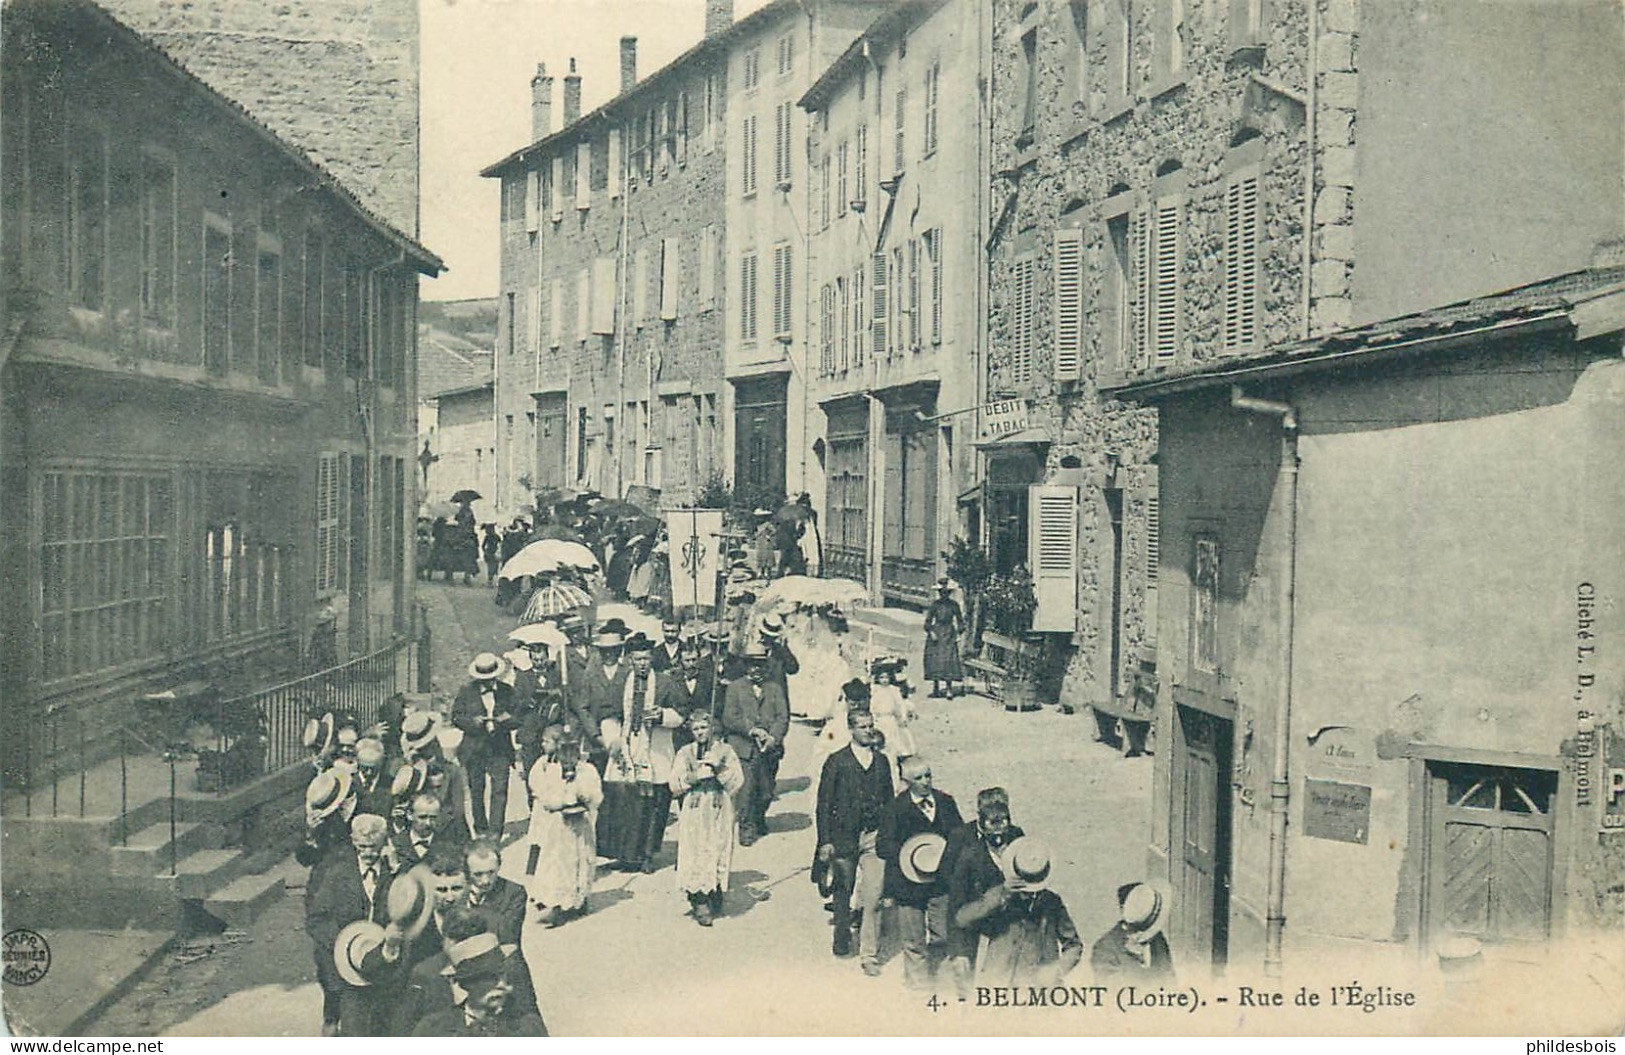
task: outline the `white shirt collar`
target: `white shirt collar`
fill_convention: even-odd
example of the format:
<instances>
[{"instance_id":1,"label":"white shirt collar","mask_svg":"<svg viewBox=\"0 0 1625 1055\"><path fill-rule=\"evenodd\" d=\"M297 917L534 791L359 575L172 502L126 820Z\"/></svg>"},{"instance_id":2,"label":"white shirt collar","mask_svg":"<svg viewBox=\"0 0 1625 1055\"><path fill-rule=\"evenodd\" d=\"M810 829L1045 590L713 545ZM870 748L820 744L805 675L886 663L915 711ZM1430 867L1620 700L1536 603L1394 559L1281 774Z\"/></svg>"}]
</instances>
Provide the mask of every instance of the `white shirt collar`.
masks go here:
<instances>
[{"instance_id":1,"label":"white shirt collar","mask_svg":"<svg viewBox=\"0 0 1625 1055\"><path fill-rule=\"evenodd\" d=\"M864 769L868 769L872 765L874 756L873 750L854 742L850 744L850 749L853 755L859 763Z\"/></svg>"}]
</instances>

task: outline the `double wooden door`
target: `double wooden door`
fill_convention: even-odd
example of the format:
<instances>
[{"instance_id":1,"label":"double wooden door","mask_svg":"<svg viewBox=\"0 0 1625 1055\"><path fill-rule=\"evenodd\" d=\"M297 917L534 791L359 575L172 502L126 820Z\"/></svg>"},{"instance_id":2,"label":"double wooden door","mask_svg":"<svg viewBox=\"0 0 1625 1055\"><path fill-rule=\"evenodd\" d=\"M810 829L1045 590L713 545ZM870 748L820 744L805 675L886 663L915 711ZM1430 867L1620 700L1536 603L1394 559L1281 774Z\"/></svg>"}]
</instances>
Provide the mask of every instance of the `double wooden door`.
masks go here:
<instances>
[{"instance_id":1,"label":"double wooden door","mask_svg":"<svg viewBox=\"0 0 1625 1055\"><path fill-rule=\"evenodd\" d=\"M1552 917L1554 852L1553 841L1557 778L1556 771L1433 761L1428 766L1428 880L1424 914L1430 938L1462 933L1493 943L1543 940L1549 935Z\"/></svg>"}]
</instances>

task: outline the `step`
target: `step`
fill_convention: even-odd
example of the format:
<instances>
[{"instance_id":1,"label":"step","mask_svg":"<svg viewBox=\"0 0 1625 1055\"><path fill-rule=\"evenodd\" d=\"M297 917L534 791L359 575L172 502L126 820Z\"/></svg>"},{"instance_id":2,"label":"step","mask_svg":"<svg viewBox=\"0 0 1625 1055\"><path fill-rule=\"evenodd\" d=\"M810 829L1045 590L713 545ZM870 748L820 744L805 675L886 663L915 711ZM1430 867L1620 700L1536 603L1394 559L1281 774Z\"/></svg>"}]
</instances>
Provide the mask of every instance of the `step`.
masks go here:
<instances>
[{"instance_id":1,"label":"step","mask_svg":"<svg viewBox=\"0 0 1625 1055\"><path fill-rule=\"evenodd\" d=\"M166 820L132 833L126 844L113 846L109 851L111 863L110 872L112 876L145 876L168 872L171 864L170 824ZM217 848L222 835L220 826L180 820L174 827L176 858L185 858L196 850Z\"/></svg>"},{"instance_id":2,"label":"step","mask_svg":"<svg viewBox=\"0 0 1625 1055\"><path fill-rule=\"evenodd\" d=\"M163 880L173 879L176 896L186 899L203 899L232 882L246 870L251 855L239 849L211 849L198 851L180 860L174 878L160 872L159 878Z\"/></svg>"},{"instance_id":3,"label":"step","mask_svg":"<svg viewBox=\"0 0 1625 1055\"><path fill-rule=\"evenodd\" d=\"M271 872L241 876L202 900L203 909L233 928L247 928L270 906L283 897L285 881L281 874Z\"/></svg>"}]
</instances>

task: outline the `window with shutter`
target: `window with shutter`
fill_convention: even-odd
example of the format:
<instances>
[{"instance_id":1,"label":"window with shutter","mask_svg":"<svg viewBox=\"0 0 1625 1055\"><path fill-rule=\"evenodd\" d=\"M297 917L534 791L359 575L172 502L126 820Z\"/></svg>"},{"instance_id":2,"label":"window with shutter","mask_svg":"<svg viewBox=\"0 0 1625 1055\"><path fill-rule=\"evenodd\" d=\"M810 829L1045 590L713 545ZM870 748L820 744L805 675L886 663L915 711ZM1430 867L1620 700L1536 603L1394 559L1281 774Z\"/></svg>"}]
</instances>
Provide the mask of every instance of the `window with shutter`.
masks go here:
<instances>
[{"instance_id":1,"label":"window with shutter","mask_svg":"<svg viewBox=\"0 0 1625 1055\"><path fill-rule=\"evenodd\" d=\"M888 278L890 283L889 290L893 320L889 328L890 343L885 351L888 356L900 353L908 336L906 327L908 308L907 300L908 292L904 247L899 245L892 251L892 264Z\"/></svg>"},{"instance_id":2,"label":"window with shutter","mask_svg":"<svg viewBox=\"0 0 1625 1055\"><path fill-rule=\"evenodd\" d=\"M1256 172L1234 174L1228 182L1225 194L1225 225L1223 350L1231 354L1247 351L1255 346L1257 339L1257 263L1259 231L1258 176Z\"/></svg>"},{"instance_id":3,"label":"window with shutter","mask_svg":"<svg viewBox=\"0 0 1625 1055\"><path fill-rule=\"evenodd\" d=\"M757 255L753 252L742 255L740 274L740 335L742 342L755 342L757 335Z\"/></svg>"},{"instance_id":4,"label":"window with shutter","mask_svg":"<svg viewBox=\"0 0 1625 1055\"><path fill-rule=\"evenodd\" d=\"M560 348L562 332L562 281L554 277L551 284L549 311L549 348Z\"/></svg>"},{"instance_id":5,"label":"window with shutter","mask_svg":"<svg viewBox=\"0 0 1625 1055\"><path fill-rule=\"evenodd\" d=\"M1160 514L1159 470L1156 466L1148 466L1142 481L1145 514L1144 535L1144 584L1143 619L1145 640L1154 645L1157 639L1158 610L1157 606L1161 539Z\"/></svg>"},{"instance_id":6,"label":"window with shutter","mask_svg":"<svg viewBox=\"0 0 1625 1055\"><path fill-rule=\"evenodd\" d=\"M774 336L780 338L790 338L793 320L792 271L792 249L787 243L774 247L773 276L774 287L773 296L773 318Z\"/></svg>"},{"instance_id":7,"label":"window with shutter","mask_svg":"<svg viewBox=\"0 0 1625 1055\"><path fill-rule=\"evenodd\" d=\"M942 325L943 285L943 233L940 227L929 232L929 245L931 272L930 337L933 346L941 344L943 338Z\"/></svg>"},{"instance_id":8,"label":"window with shutter","mask_svg":"<svg viewBox=\"0 0 1625 1055\"><path fill-rule=\"evenodd\" d=\"M834 371L835 351L834 288L827 283L820 290L820 373L824 376L831 376Z\"/></svg>"},{"instance_id":9,"label":"window with shutter","mask_svg":"<svg viewBox=\"0 0 1625 1055\"><path fill-rule=\"evenodd\" d=\"M1011 349L1009 380L1014 384L1021 385L1030 381L1032 374L1033 349L1035 338L1035 288L1036 260L1029 256L1015 262L1012 272L1010 315Z\"/></svg>"},{"instance_id":10,"label":"window with shutter","mask_svg":"<svg viewBox=\"0 0 1625 1055\"><path fill-rule=\"evenodd\" d=\"M555 222L562 220L562 204L564 192L563 161L562 156L556 156L550 162L550 178L549 182L551 195L550 211L550 219Z\"/></svg>"},{"instance_id":11,"label":"window with shutter","mask_svg":"<svg viewBox=\"0 0 1625 1055\"><path fill-rule=\"evenodd\" d=\"M921 345L920 322L920 244L918 239L910 239L908 247L908 341L910 349L917 351Z\"/></svg>"},{"instance_id":12,"label":"window with shutter","mask_svg":"<svg viewBox=\"0 0 1625 1055\"><path fill-rule=\"evenodd\" d=\"M1134 356L1137 367L1147 367L1151 347L1152 233L1150 229L1149 210L1142 205L1133 212L1130 223L1133 259L1133 287L1134 291L1132 321L1134 332Z\"/></svg>"},{"instance_id":13,"label":"window with shutter","mask_svg":"<svg viewBox=\"0 0 1625 1055\"><path fill-rule=\"evenodd\" d=\"M861 124L857 127L855 142L854 183L852 191L854 201L867 202L867 124Z\"/></svg>"},{"instance_id":14,"label":"window with shutter","mask_svg":"<svg viewBox=\"0 0 1625 1055\"><path fill-rule=\"evenodd\" d=\"M315 557L317 595L324 597L334 594L341 588L340 575L340 525L342 517L343 495L341 488L340 454L323 452L319 455L316 511L317 515Z\"/></svg>"},{"instance_id":15,"label":"window with shutter","mask_svg":"<svg viewBox=\"0 0 1625 1055\"><path fill-rule=\"evenodd\" d=\"M906 154L905 147L906 117L906 89L899 88L896 94L894 125L894 151L893 174L900 174L904 171Z\"/></svg>"},{"instance_id":16,"label":"window with shutter","mask_svg":"<svg viewBox=\"0 0 1625 1055\"><path fill-rule=\"evenodd\" d=\"M1053 377L1061 381L1076 381L1081 376L1083 246L1081 229L1064 228L1054 231L1053 255L1054 339Z\"/></svg>"},{"instance_id":17,"label":"window with shutter","mask_svg":"<svg viewBox=\"0 0 1625 1055\"><path fill-rule=\"evenodd\" d=\"M532 170L526 174L525 223L525 229L529 232L536 232L539 228L541 209L541 172Z\"/></svg>"},{"instance_id":18,"label":"window with shutter","mask_svg":"<svg viewBox=\"0 0 1625 1055\"><path fill-rule=\"evenodd\" d=\"M820 195L820 229L827 228L830 222L831 214L831 159L827 153L821 160Z\"/></svg>"},{"instance_id":19,"label":"window with shutter","mask_svg":"<svg viewBox=\"0 0 1625 1055\"><path fill-rule=\"evenodd\" d=\"M648 252L646 247L639 247L634 256L632 302L632 322L635 328L641 328L647 318Z\"/></svg>"},{"instance_id":20,"label":"window with shutter","mask_svg":"<svg viewBox=\"0 0 1625 1055\"><path fill-rule=\"evenodd\" d=\"M585 341L589 334L591 304L590 299L591 285L589 268L583 268L578 272L576 299L576 319L575 340Z\"/></svg>"},{"instance_id":21,"label":"window with shutter","mask_svg":"<svg viewBox=\"0 0 1625 1055\"><path fill-rule=\"evenodd\" d=\"M861 266L854 270L852 281L852 367L861 368L864 362L869 324L866 301L866 270Z\"/></svg>"},{"instance_id":22,"label":"window with shutter","mask_svg":"<svg viewBox=\"0 0 1625 1055\"><path fill-rule=\"evenodd\" d=\"M574 187L575 191L575 205L578 210L584 210L590 208L591 143L587 142L577 144Z\"/></svg>"},{"instance_id":23,"label":"window with shutter","mask_svg":"<svg viewBox=\"0 0 1625 1055\"><path fill-rule=\"evenodd\" d=\"M747 197L756 193L757 174L756 147L756 138L757 124L755 115L748 115L743 119L742 130L741 163L742 167L742 194Z\"/></svg>"},{"instance_id":24,"label":"window with shutter","mask_svg":"<svg viewBox=\"0 0 1625 1055\"><path fill-rule=\"evenodd\" d=\"M745 54L743 60L743 74L744 90L748 92L755 90L759 82L760 72L760 59L759 52L754 49Z\"/></svg>"},{"instance_id":25,"label":"window with shutter","mask_svg":"<svg viewBox=\"0 0 1625 1055\"><path fill-rule=\"evenodd\" d=\"M666 321L675 321L678 317L679 286L680 278L680 240L675 238L662 239L661 275L660 296L659 302L660 318Z\"/></svg>"},{"instance_id":26,"label":"window with shutter","mask_svg":"<svg viewBox=\"0 0 1625 1055\"><path fill-rule=\"evenodd\" d=\"M619 129L610 129L607 139L607 176L610 199L618 199L621 193L623 178L621 155L621 133Z\"/></svg>"},{"instance_id":27,"label":"window with shutter","mask_svg":"<svg viewBox=\"0 0 1625 1055\"><path fill-rule=\"evenodd\" d=\"M775 183L779 190L786 189L790 183L791 179L792 109L794 104L788 100L779 104L776 109L775 132Z\"/></svg>"},{"instance_id":28,"label":"window with shutter","mask_svg":"<svg viewBox=\"0 0 1625 1055\"><path fill-rule=\"evenodd\" d=\"M936 151L938 135L938 96L940 85L941 63L938 59L928 67L925 77L923 156L929 156Z\"/></svg>"},{"instance_id":29,"label":"window with shutter","mask_svg":"<svg viewBox=\"0 0 1625 1055\"><path fill-rule=\"evenodd\" d=\"M848 280L843 277L836 280L836 287L838 294L838 304L834 307L839 313L839 337L838 360L839 369L844 372L848 368L850 360L850 291Z\"/></svg>"},{"instance_id":30,"label":"window with shutter","mask_svg":"<svg viewBox=\"0 0 1625 1055\"><path fill-rule=\"evenodd\" d=\"M1151 337L1152 350L1157 361L1163 362L1174 359L1178 353L1181 246L1182 199L1171 195L1158 200L1155 207L1152 242Z\"/></svg>"},{"instance_id":31,"label":"window with shutter","mask_svg":"<svg viewBox=\"0 0 1625 1055\"><path fill-rule=\"evenodd\" d=\"M849 194L848 176L849 144L843 141L837 148L837 164L835 204L836 216L845 216L848 210Z\"/></svg>"},{"instance_id":32,"label":"window with shutter","mask_svg":"<svg viewBox=\"0 0 1625 1055\"><path fill-rule=\"evenodd\" d=\"M592 332L601 335L614 334L616 310L616 259L610 255L596 259L592 279Z\"/></svg>"},{"instance_id":33,"label":"window with shutter","mask_svg":"<svg viewBox=\"0 0 1625 1055\"><path fill-rule=\"evenodd\" d=\"M714 307L715 297L715 275L717 264L717 238L715 225L708 225L703 229L700 249L699 274L698 278L699 294L702 309Z\"/></svg>"},{"instance_id":34,"label":"window with shutter","mask_svg":"<svg viewBox=\"0 0 1625 1055\"><path fill-rule=\"evenodd\" d=\"M527 343L533 354L539 354L542 346L541 319L542 320L544 291L539 284L528 296Z\"/></svg>"},{"instance_id":35,"label":"window with shutter","mask_svg":"<svg viewBox=\"0 0 1625 1055\"><path fill-rule=\"evenodd\" d=\"M872 309L872 352L877 358L886 355L889 348L889 314L888 261L885 251L878 251L872 257L871 305Z\"/></svg>"},{"instance_id":36,"label":"window with shutter","mask_svg":"<svg viewBox=\"0 0 1625 1055\"><path fill-rule=\"evenodd\" d=\"M1068 485L1040 484L1029 486L1030 561L1037 604L1033 615L1032 630L1040 632L1072 632L1076 629L1077 583L1078 488Z\"/></svg>"}]
</instances>

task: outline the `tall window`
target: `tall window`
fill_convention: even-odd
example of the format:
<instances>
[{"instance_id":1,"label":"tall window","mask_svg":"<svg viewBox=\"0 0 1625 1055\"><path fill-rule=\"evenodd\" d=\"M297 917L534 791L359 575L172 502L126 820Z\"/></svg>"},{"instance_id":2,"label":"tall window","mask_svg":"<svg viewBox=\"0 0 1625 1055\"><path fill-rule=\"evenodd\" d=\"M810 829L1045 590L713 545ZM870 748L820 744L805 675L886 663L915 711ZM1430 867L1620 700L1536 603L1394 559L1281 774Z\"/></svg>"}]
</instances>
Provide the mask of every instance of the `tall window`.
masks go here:
<instances>
[{"instance_id":1,"label":"tall window","mask_svg":"<svg viewBox=\"0 0 1625 1055\"><path fill-rule=\"evenodd\" d=\"M175 324L176 212L175 198L176 184L174 163L170 159L150 153L143 154L141 161L140 220L141 225L140 292L142 323L150 328L173 331Z\"/></svg>"},{"instance_id":2,"label":"tall window","mask_svg":"<svg viewBox=\"0 0 1625 1055\"><path fill-rule=\"evenodd\" d=\"M925 74L924 99L924 112L923 155L928 157L936 151L938 139L938 100L940 84L941 64L940 60L933 60Z\"/></svg>"},{"instance_id":3,"label":"tall window","mask_svg":"<svg viewBox=\"0 0 1625 1055\"><path fill-rule=\"evenodd\" d=\"M168 474L133 472L83 472L63 469L41 473L41 590L42 680L49 682L163 655L170 643L170 608L172 489Z\"/></svg>"},{"instance_id":4,"label":"tall window","mask_svg":"<svg viewBox=\"0 0 1625 1055\"><path fill-rule=\"evenodd\" d=\"M1257 344L1259 219L1258 183L1259 177L1256 167L1230 174L1225 191L1224 283L1223 351L1237 354L1252 348Z\"/></svg>"},{"instance_id":5,"label":"tall window","mask_svg":"<svg viewBox=\"0 0 1625 1055\"><path fill-rule=\"evenodd\" d=\"M835 335L835 289L831 284L825 284L820 291L820 374L827 377L834 373L836 352Z\"/></svg>"},{"instance_id":6,"label":"tall window","mask_svg":"<svg viewBox=\"0 0 1625 1055\"><path fill-rule=\"evenodd\" d=\"M1013 384L1024 384L1031 380L1034 349L1036 341L1036 277L1038 260L1029 254L1016 261L1012 270L1011 299L1009 310L1011 333L1011 349L1009 379Z\"/></svg>"},{"instance_id":7,"label":"tall window","mask_svg":"<svg viewBox=\"0 0 1625 1055\"><path fill-rule=\"evenodd\" d=\"M1037 77L1037 29L1030 29L1021 36L1024 89L1020 141L1030 141L1034 134L1036 118L1038 94Z\"/></svg>"},{"instance_id":8,"label":"tall window","mask_svg":"<svg viewBox=\"0 0 1625 1055\"><path fill-rule=\"evenodd\" d=\"M780 189L787 187L791 181L792 117L793 102L785 101L777 105L775 113L775 185Z\"/></svg>"},{"instance_id":9,"label":"tall window","mask_svg":"<svg viewBox=\"0 0 1625 1055\"><path fill-rule=\"evenodd\" d=\"M757 174L756 169L757 123L756 115L746 115L742 122L741 153L742 177L742 194L747 197L756 193Z\"/></svg>"},{"instance_id":10,"label":"tall window","mask_svg":"<svg viewBox=\"0 0 1625 1055\"><path fill-rule=\"evenodd\" d=\"M854 200L867 201L868 174L867 153L868 140L866 123L857 126L855 141L855 167L853 192Z\"/></svg>"},{"instance_id":11,"label":"tall window","mask_svg":"<svg viewBox=\"0 0 1625 1055\"><path fill-rule=\"evenodd\" d=\"M1114 110L1127 101L1130 94L1133 49L1132 24L1125 5L1109 2L1098 6L1103 18L1102 31L1105 49L1103 74L1104 90L1104 107Z\"/></svg>"},{"instance_id":12,"label":"tall window","mask_svg":"<svg viewBox=\"0 0 1625 1055\"><path fill-rule=\"evenodd\" d=\"M920 239L910 239L907 246L907 321L908 347L913 350L918 350L921 344L920 257Z\"/></svg>"},{"instance_id":13,"label":"tall window","mask_svg":"<svg viewBox=\"0 0 1625 1055\"><path fill-rule=\"evenodd\" d=\"M851 363L854 368L861 368L864 364L867 336L870 330L870 321L867 314L866 297L866 267L860 266L853 272L852 281L851 317L852 321L852 356Z\"/></svg>"},{"instance_id":14,"label":"tall window","mask_svg":"<svg viewBox=\"0 0 1625 1055\"><path fill-rule=\"evenodd\" d=\"M827 153L823 157L820 164L820 229L825 228L829 225L831 216L831 196L832 160Z\"/></svg>"},{"instance_id":15,"label":"tall window","mask_svg":"<svg viewBox=\"0 0 1625 1055\"><path fill-rule=\"evenodd\" d=\"M844 276L836 279L836 286L838 302L834 308L839 314L838 368L844 372L850 364L850 340L851 326L850 303L850 283Z\"/></svg>"},{"instance_id":16,"label":"tall window","mask_svg":"<svg viewBox=\"0 0 1625 1055\"><path fill-rule=\"evenodd\" d=\"M754 342L757 338L757 296L758 260L756 252L746 252L741 259L740 282L740 337L743 342Z\"/></svg>"},{"instance_id":17,"label":"tall window","mask_svg":"<svg viewBox=\"0 0 1625 1055\"><path fill-rule=\"evenodd\" d=\"M106 307L108 214L107 191L107 145L105 133L82 127L74 129L69 161L67 235L68 290L73 306L100 313Z\"/></svg>"},{"instance_id":18,"label":"tall window","mask_svg":"<svg viewBox=\"0 0 1625 1055\"><path fill-rule=\"evenodd\" d=\"M341 469L344 456L338 453L322 452L318 461L315 552L316 591L318 596L332 595L342 589L343 552L344 541L341 531L345 502Z\"/></svg>"},{"instance_id":19,"label":"tall window","mask_svg":"<svg viewBox=\"0 0 1625 1055\"><path fill-rule=\"evenodd\" d=\"M749 92L756 90L760 80L760 57L758 49L753 49L745 53L743 60L743 71L744 91Z\"/></svg>"},{"instance_id":20,"label":"tall window","mask_svg":"<svg viewBox=\"0 0 1625 1055\"><path fill-rule=\"evenodd\" d=\"M934 345L941 344L943 337L943 230L939 227L927 232L926 243L929 260L930 277L929 332L930 341Z\"/></svg>"},{"instance_id":21,"label":"tall window","mask_svg":"<svg viewBox=\"0 0 1625 1055\"><path fill-rule=\"evenodd\" d=\"M1082 232L1077 226L1060 226L1053 232L1053 278L1052 289L1054 324L1053 376L1057 380L1078 380L1081 374L1083 312L1083 245ZM1066 225L1067 216L1061 220Z\"/></svg>"},{"instance_id":22,"label":"tall window","mask_svg":"<svg viewBox=\"0 0 1625 1055\"><path fill-rule=\"evenodd\" d=\"M894 151L893 172L898 175L904 171L906 156L906 90L899 87L895 97L894 136Z\"/></svg>"},{"instance_id":23,"label":"tall window","mask_svg":"<svg viewBox=\"0 0 1625 1055\"><path fill-rule=\"evenodd\" d=\"M232 266L232 236L227 221L212 214L205 214L203 238L203 359L207 370L218 377L229 371L231 359L230 338L230 281Z\"/></svg>"},{"instance_id":24,"label":"tall window","mask_svg":"<svg viewBox=\"0 0 1625 1055\"><path fill-rule=\"evenodd\" d=\"M794 65L794 34L787 34L778 40L777 47L777 72L780 77L788 76L792 72Z\"/></svg>"},{"instance_id":25,"label":"tall window","mask_svg":"<svg viewBox=\"0 0 1625 1055\"><path fill-rule=\"evenodd\" d=\"M1143 286L1147 308L1147 345L1157 361L1169 361L1177 355L1180 335L1183 192L1182 184L1175 180L1160 180L1161 188L1150 209L1147 240L1148 266Z\"/></svg>"},{"instance_id":26,"label":"tall window","mask_svg":"<svg viewBox=\"0 0 1625 1055\"><path fill-rule=\"evenodd\" d=\"M1133 323L1132 299L1135 283L1129 211L1109 217L1106 224L1105 267L1102 282L1102 333L1116 353L1118 368L1125 370L1135 365L1137 350L1136 329Z\"/></svg>"},{"instance_id":27,"label":"tall window","mask_svg":"<svg viewBox=\"0 0 1625 1055\"><path fill-rule=\"evenodd\" d=\"M848 202L850 197L848 179L849 144L845 140L838 145L837 152L835 206L836 216L845 216L848 208Z\"/></svg>"},{"instance_id":28,"label":"tall window","mask_svg":"<svg viewBox=\"0 0 1625 1055\"><path fill-rule=\"evenodd\" d=\"M1165 80L1179 73L1184 68L1185 44L1185 0L1156 0L1153 27L1152 67L1153 77L1159 80Z\"/></svg>"},{"instance_id":29,"label":"tall window","mask_svg":"<svg viewBox=\"0 0 1625 1055\"><path fill-rule=\"evenodd\" d=\"M303 359L304 365L321 369L323 365L323 294L324 244L319 230L309 229L305 232L303 262L303 291L301 299Z\"/></svg>"},{"instance_id":30,"label":"tall window","mask_svg":"<svg viewBox=\"0 0 1625 1055\"><path fill-rule=\"evenodd\" d=\"M1201 534L1194 539L1192 591L1191 658L1196 669L1212 673L1219 670L1218 618L1220 573L1219 540L1214 535Z\"/></svg>"},{"instance_id":31,"label":"tall window","mask_svg":"<svg viewBox=\"0 0 1625 1055\"><path fill-rule=\"evenodd\" d=\"M773 332L775 337L785 339L790 337L792 326L792 252L790 244L782 244L774 247L773 254Z\"/></svg>"},{"instance_id":32,"label":"tall window","mask_svg":"<svg viewBox=\"0 0 1625 1055\"><path fill-rule=\"evenodd\" d=\"M282 319L282 256L281 241L262 232L257 236L257 262L254 288L255 326L255 348L261 381L269 385L277 385L281 378Z\"/></svg>"}]
</instances>

